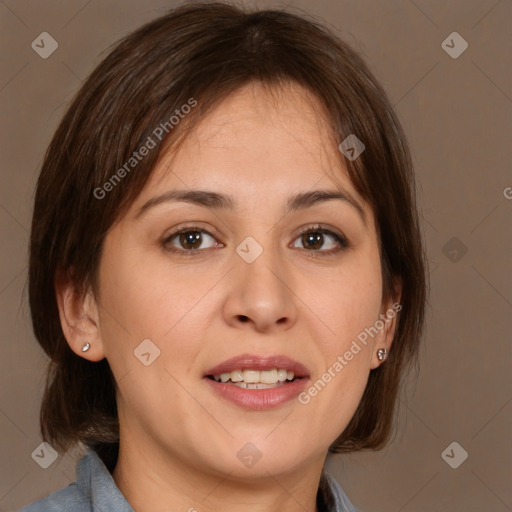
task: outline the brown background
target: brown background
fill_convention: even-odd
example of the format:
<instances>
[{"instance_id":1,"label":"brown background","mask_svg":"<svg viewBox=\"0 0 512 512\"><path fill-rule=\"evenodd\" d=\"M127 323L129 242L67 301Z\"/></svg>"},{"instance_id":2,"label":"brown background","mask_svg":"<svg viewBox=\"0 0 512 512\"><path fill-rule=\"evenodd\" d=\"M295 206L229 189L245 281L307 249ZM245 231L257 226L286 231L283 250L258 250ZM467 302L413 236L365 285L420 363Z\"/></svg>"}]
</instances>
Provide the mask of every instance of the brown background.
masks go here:
<instances>
[{"instance_id":1,"label":"brown background","mask_svg":"<svg viewBox=\"0 0 512 512\"><path fill-rule=\"evenodd\" d=\"M245 3L250 6L297 6L327 22L363 55L385 87L410 138L416 168L431 274L431 303L427 336L418 381L412 380L401 400L397 436L385 451L331 458L329 468L362 512L512 511L511 388L510 382L512 281L510 265L512 248L511 217L511 174L512 80L512 2L508 0L391 0L319 0L282 3L275 1ZM74 455L64 456L44 471L30 456L41 441L38 430L38 412L46 361L30 330L26 293L27 244L34 184L46 148L67 103L108 46L133 29L176 4L171 1L70 0L66 1L7 0L0 2L1 66L0 89L1 128L0 247L0 511L13 510L74 480ZM30 46L42 31L50 32L60 46L48 59L42 59ZM448 466L440 454L455 440L470 454L467 460L455 470ZM440 45L455 30L470 44L461 56L453 60Z\"/></svg>"}]
</instances>

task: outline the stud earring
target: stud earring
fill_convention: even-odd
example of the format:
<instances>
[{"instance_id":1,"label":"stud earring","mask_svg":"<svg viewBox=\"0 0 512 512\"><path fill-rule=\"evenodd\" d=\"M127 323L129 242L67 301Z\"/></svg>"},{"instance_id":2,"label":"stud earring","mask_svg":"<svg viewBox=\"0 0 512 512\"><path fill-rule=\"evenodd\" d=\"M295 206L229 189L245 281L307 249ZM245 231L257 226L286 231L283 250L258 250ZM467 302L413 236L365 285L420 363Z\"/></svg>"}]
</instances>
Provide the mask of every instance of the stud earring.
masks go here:
<instances>
[{"instance_id":1,"label":"stud earring","mask_svg":"<svg viewBox=\"0 0 512 512\"><path fill-rule=\"evenodd\" d=\"M85 352L89 350L91 345L88 342L86 343L82 346L82 352Z\"/></svg>"},{"instance_id":2,"label":"stud earring","mask_svg":"<svg viewBox=\"0 0 512 512\"><path fill-rule=\"evenodd\" d=\"M384 361L387 357L387 353L388 353L386 349L385 349L382 348L377 351L377 356L380 361Z\"/></svg>"}]
</instances>

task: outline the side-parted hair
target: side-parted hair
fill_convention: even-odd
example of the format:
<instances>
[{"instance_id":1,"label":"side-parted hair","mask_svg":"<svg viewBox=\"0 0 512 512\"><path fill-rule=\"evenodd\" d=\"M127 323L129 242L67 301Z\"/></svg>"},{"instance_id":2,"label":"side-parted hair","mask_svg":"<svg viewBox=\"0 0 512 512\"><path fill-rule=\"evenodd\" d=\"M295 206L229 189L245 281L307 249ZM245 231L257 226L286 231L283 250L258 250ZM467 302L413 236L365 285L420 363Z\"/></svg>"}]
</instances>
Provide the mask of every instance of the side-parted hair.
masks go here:
<instances>
[{"instance_id":1,"label":"side-parted hair","mask_svg":"<svg viewBox=\"0 0 512 512\"><path fill-rule=\"evenodd\" d=\"M97 290L97 273L106 234L139 194L151 175L162 148L183 138L221 101L252 81L271 87L293 83L306 89L322 102L338 143L353 133L365 144L365 150L355 161L338 155L358 193L371 205L377 224L383 283L383 298L396 298L396 282L401 282L401 308L392 346L386 363L371 371L362 400L348 425L329 449L335 454L383 447L391 434L397 397L405 370L416 362L423 331L428 288L425 257L416 202L412 161L405 136L388 97L360 56L329 30L305 16L279 10L247 11L226 3L194 3L181 6L147 24L121 40L89 76L70 105L49 145L37 184L30 242L29 297L34 333L50 360L40 416L41 432L44 439L63 452L80 442L96 450L110 470L115 466L119 443L119 426L116 402L116 384L107 360L93 363L73 353L65 339L60 323L55 287L58 276L70 275L78 291ZM132 168L126 166L139 147L155 144ZM187 104L194 107L170 130L170 120Z\"/></svg>"}]
</instances>

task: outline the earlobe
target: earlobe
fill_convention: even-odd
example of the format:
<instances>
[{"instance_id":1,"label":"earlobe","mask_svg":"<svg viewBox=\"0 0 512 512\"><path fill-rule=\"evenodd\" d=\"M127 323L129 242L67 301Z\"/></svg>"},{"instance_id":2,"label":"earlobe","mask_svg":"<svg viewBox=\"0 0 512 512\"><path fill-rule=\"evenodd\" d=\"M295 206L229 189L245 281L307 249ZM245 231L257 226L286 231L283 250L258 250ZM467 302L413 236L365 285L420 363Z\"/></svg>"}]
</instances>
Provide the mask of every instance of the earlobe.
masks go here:
<instances>
[{"instance_id":1,"label":"earlobe","mask_svg":"<svg viewBox=\"0 0 512 512\"><path fill-rule=\"evenodd\" d=\"M376 340L371 357L371 369L374 369L385 363L389 355L389 352L392 351L392 344L394 336L396 323L396 316L390 319L387 315L383 321L386 322L383 331Z\"/></svg>"},{"instance_id":2,"label":"earlobe","mask_svg":"<svg viewBox=\"0 0 512 512\"><path fill-rule=\"evenodd\" d=\"M379 337L374 347L374 351L371 357L371 369L374 369L385 363L388 358L390 351L392 351L392 344L395 336L397 321L397 316L403 307L400 303L401 295L401 281L395 281L394 293L394 297L388 301L383 306L380 316L384 324L383 331Z\"/></svg>"},{"instance_id":3,"label":"earlobe","mask_svg":"<svg viewBox=\"0 0 512 512\"><path fill-rule=\"evenodd\" d=\"M103 345L101 340L98 307L91 289L83 292L78 291L70 275L66 272L66 276L62 274L55 280L55 289L62 331L71 349L79 356L91 361L99 361L105 357Z\"/></svg>"},{"instance_id":4,"label":"earlobe","mask_svg":"<svg viewBox=\"0 0 512 512\"><path fill-rule=\"evenodd\" d=\"M385 360L387 357L387 349L383 348L381 348L377 350L377 357L381 362Z\"/></svg>"}]
</instances>

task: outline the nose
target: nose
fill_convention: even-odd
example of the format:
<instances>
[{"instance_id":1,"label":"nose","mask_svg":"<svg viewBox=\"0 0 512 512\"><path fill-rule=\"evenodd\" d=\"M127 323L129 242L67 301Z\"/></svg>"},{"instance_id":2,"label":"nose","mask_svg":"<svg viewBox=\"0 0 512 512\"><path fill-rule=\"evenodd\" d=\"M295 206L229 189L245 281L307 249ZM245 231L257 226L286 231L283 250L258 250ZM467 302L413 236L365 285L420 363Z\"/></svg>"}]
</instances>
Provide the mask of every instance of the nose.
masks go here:
<instances>
[{"instance_id":1,"label":"nose","mask_svg":"<svg viewBox=\"0 0 512 512\"><path fill-rule=\"evenodd\" d=\"M264 249L261 255L250 264L237 254L233 255L235 268L227 275L229 283L226 289L226 294L223 312L226 322L233 327L261 332L276 332L289 329L297 322L297 298L294 292L293 276L289 264L287 265L284 256L278 250Z\"/></svg>"}]
</instances>

